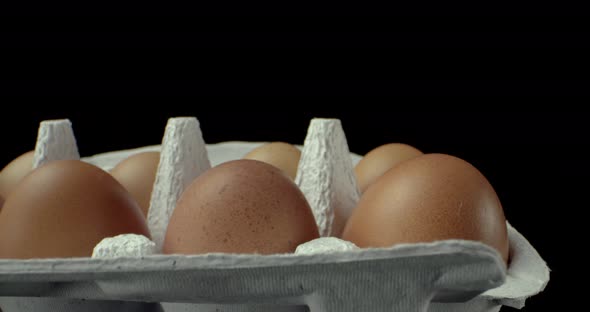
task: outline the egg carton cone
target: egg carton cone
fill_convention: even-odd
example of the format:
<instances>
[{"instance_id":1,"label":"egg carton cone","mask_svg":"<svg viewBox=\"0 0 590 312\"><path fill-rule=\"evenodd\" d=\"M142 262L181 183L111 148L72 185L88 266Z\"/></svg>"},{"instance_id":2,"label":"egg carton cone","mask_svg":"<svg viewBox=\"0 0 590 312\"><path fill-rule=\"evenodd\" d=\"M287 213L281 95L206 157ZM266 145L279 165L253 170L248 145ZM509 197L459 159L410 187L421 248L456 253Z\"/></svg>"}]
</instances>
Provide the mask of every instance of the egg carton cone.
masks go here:
<instances>
[{"instance_id":1,"label":"egg carton cone","mask_svg":"<svg viewBox=\"0 0 590 312\"><path fill-rule=\"evenodd\" d=\"M296 180L309 201L323 236L300 245L295 253L269 255L216 253L197 255L165 255L160 253L156 231L164 232L177 199L190 181L210 167L238 158L264 143L232 141L206 145L196 118L170 118L165 130L162 144L120 151L111 151L81 159L108 171L128 156L145 151L160 151L160 161L148 215L159 216L150 225L152 240L139 235L127 234L105 239L95 247L93 257L25 260L0 259L0 308L3 312L24 311L287 311L486 311L499 311L503 305L522 309L527 299L543 291L549 280L549 267L525 237L508 223L511 260L507 268L497 250L478 242L455 240L399 245L388 248L361 249L334 236L337 218L345 219L358 199L358 189L352 177L352 169L362 157L349 151L340 121L331 119L312 119L304 144L298 146L302 152ZM59 138L50 139L43 150L59 150L74 143L71 127ZM52 159L72 157L53 154Z\"/></svg>"},{"instance_id":2,"label":"egg carton cone","mask_svg":"<svg viewBox=\"0 0 590 312\"><path fill-rule=\"evenodd\" d=\"M57 160L79 160L80 156L78 150L76 141L72 127L72 122L68 119L60 119L58 120L52 120L42 121L39 126L36 144L35 145L32 168L36 168L50 161Z\"/></svg>"},{"instance_id":3,"label":"egg carton cone","mask_svg":"<svg viewBox=\"0 0 590 312\"><path fill-rule=\"evenodd\" d=\"M198 120L193 117L169 118L165 131L160 152L160 159L153 188L148 215L148 226L157 251L161 251L168 223L177 201L186 187L199 175L211 167Z\"/></svg>"},{"instance_id":4,"label":"egg carton cone","mask_svg":"<svg viewBox=\"0 0 590 312\"><path fill-rule=\"evenodd\" d=\"M321 236L336 236L340 235L349 216L359 200L360 194L354 173L354 168L347 142L340 120L336 119L329 119L313 118L310 123L302 151L295 181L307 199L312 209Z\"/></svg>"}]
</instances>

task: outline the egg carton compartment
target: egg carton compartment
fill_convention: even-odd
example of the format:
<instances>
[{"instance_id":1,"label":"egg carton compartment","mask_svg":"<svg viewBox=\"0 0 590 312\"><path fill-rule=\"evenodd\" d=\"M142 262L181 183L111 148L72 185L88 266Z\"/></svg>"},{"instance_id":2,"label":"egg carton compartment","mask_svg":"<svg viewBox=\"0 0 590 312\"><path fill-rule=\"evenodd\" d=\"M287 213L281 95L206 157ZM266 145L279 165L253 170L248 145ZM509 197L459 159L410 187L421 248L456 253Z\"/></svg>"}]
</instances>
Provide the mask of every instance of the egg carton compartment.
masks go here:
<instances>
[{"instance_id":1,"label":"egg carton compartment","mask_svg":"<svg viewBox=\"0 0 590 312\"><path fill-rule=\"evenodd\" d=\"M300 246L294 254L261 255L249 254L164 255L159 253L168 219L181 192L191 180L209 168L229 160L238 159L264 142L229 142L205 144L196 118L171 118L166 128L162 144L100 154L81 159L107 170L112 169L117 163L131 155L144 151L160 151L161 156L148 217L149 226L156 246L153 252L132 257L119 255L115 257L14 260L0 259L0 308L4 312L23 311L329 311L498 311L504 305L522 309L526 299L541 292L549 281L549 269L535 249L518 231L508 224L511 260L507 269L499 254L492 248L478 242L451 240L431 243L399 245L391 248L359 249L330 235L341 230L342 223L356 203L359 194L354 180L353 167L362 157L349 152L345 136L339 121L331 119L312 119L304 145L298 146L302 151L296 182L310 203L322 237ZM35 158L43 161L79 158L69 120L43 122L40 126Z\"/></svg>"}]
</instances>

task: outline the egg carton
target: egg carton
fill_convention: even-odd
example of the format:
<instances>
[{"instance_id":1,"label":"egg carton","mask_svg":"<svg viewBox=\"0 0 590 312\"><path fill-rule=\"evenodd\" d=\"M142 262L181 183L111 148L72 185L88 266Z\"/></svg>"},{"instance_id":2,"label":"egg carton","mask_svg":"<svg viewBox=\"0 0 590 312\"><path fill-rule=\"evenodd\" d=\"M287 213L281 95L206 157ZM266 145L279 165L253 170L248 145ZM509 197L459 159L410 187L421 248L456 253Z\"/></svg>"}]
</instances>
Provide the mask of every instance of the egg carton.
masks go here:
<instances>
[{"instance_id":1,"label":"egg carton","mask_svg":"<svg viewBox=\"0 0 590 312\"><path fill-rule=\"evenodd\" d=\"M161 144L126 150L108 152L81 159L109 171L122 160L136 153L147 151L160 151L160 159L147 220L153 241L125 235L100 242L91 258L74 258L16 260L0 259L0 308L3 312L24 311L287 311L460 311L499 311L503 305L522 309L526 299L543 291L549 280L549 268L531 244L508 223L511 260L507 268L497 250L478 242L459 240L449 240L427 243L398 245L390 248L359 249L354 244L334 238L360 197L352 169L362 157L349 151L342 125L338 119L311 119L304 145L296 145L302 152L296 182L310 203L322 237L299 246L295 253L270 255L213 253L200 255L165 255L160 252L168 221L178 198L190 181L209 168L226 161L240 158L254 148L268 142L245 142L231 141L214 144L205 144L197 119L193 117L169 118ZM40 123L33 166L57 159L80 159L70 121L66 120L53 120Z\"/></svg>"}]
</instances>

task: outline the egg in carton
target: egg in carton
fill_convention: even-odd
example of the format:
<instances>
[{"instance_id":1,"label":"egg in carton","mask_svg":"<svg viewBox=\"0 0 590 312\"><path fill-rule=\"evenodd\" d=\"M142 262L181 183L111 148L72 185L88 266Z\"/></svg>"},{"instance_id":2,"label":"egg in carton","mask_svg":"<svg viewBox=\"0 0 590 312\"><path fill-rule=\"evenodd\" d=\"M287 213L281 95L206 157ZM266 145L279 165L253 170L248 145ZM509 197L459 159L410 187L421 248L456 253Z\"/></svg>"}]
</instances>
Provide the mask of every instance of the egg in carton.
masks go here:
<instances>
[{"instance_id":1,"label":"egg in carton","mask_svg":"<svg viewBox=\"0 0 590 312\"><path fill-rule=\"evenodd\" d=\"M274 254L270 255L213 253L201 255L161 255L164 234L177 200L190 182L206 170L223 162L239 158L263 142L228 142L206 145L195 117L170 118L161 145L105 153L81 159L109 171L125 157L144 151L160 151L160 159L148 214L148 222L152 238L130 234L105 239L96 246L92 258L13 260L0 260L0 306L4 312L21 311L223 311L497 311L504 305L519 308L523 307L526 299L542 291L549 280L549 271L544 261L524 237L508 224L511 260L508 269L496 250L482 243L460 240L449 240L430 243L405 244L387 248L358 249L354 244L335 238L360 197L352 168L362 157L349 152L342 125L338 119L312 119L303 145L296 182L309 202L322 237L299 245L294 254ZM58 159L79 159L71 124L68 120L41 122L35 153L35 164Z\"/></svg>"}]
</instances>

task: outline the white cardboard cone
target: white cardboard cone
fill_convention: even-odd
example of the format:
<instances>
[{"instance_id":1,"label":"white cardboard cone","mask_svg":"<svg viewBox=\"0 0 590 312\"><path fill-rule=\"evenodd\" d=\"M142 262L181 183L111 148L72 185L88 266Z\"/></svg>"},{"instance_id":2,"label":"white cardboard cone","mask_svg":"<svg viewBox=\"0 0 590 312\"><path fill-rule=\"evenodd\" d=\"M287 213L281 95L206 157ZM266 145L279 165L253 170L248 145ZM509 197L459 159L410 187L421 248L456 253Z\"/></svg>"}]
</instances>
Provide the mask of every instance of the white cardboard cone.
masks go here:
<instances>
[{"instance_id":1,"label":"white cardboard cone","mask_svg":"<svg viewBox=\"0 0 590 312\"><path fill-rule=\"evenodd\" d=\"M93 250L91 258L108 258L131 257L136 257L136 258L148 256L156 253L155 244L148 238L142 235L130 233L132 234L122 234L112 237L105 238L98 243Z\"/></svg>"},{"instance_id":2,"label":"white cardboard cone","mask_svg":"<svg viewBox=\"0 0 590 312\"><path fill-rule=\"evenodd\" d=\"M199 175L211 167L205 144L198 120L194 117L169 118L164 135L160 155L160 159L153 188L148 215L148 224L152 240L156 245L156 251L161 252L169 220L179 198L186 187Z\"/></svg>"},{"instance_id":3,"label":"white cardboard cone","mask_svg":"<svg viewBox=\"0 0 590 312\"><path fill-rule=\"evenodd\" d=\"M80 158L75 138L70 120L66 119L61 119L59 120L48 120L40 122L35 148L32 168L34 169L50 161L57 160L66 160L70 159L79 160Z\"/></svg>"},{"instance_id":4,"label":"white cardboard cone","mask_svg":"<svg viewBox=\"0 0 590 312\"><path fill-rule=\"evenodd\" d=\"M354 169L347 142L340 120L336 119L329 119L315 118L311 120L303 147L295 181L306 197L311 207L319 229L320 236L339 236L344 227L346 221L359 200L360 194L354 173Z\"/></svg>"},{"instance_id":5,"label":"white cardboard cone","mask_svg":"<svg viewBox=\"0 0 590 312\"><path fill-rule=\"evenodd\" d=\"M342 252L355 250L359 250L359 247L354 244L354 243L347 241L334 237L321 237L316 239L309 241L299 245L296 249L294 254L324 254L334 252Z\"/></svg>"}]
</instances>

